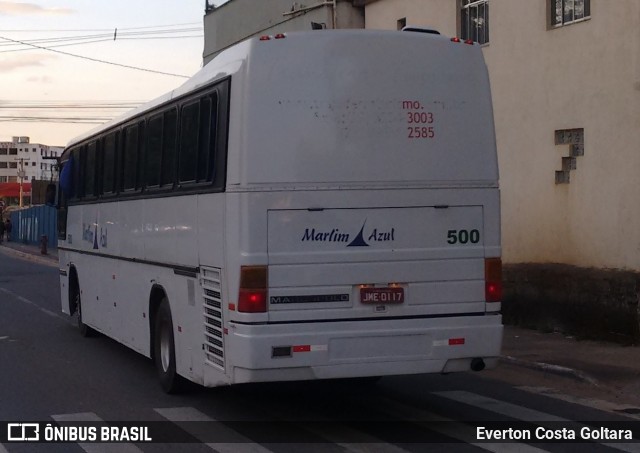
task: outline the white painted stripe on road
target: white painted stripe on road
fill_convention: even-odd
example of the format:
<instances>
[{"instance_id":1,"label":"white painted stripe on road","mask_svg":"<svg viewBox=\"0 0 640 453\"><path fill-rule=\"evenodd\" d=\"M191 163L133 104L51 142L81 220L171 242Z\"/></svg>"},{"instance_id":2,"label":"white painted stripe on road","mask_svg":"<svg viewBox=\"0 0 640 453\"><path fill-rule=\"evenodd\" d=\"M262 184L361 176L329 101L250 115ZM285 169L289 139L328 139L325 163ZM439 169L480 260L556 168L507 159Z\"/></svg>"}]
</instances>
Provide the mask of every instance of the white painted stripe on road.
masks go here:
<instances>
[{"instance_id":1,"label":"white painted stripe on road","mask_svg":"<svg viewBox=\"0 0 640 453\"><path fill-rule=\"evenodd\" d=\"M1 444L0 445L0 453L9 453L7 449Z\"/></svg>"},{"instance_id":2,"label":"white painted stripe on road","mask_svg":"<svg viewBox=\"0 0 640 453\"><path fill-rule=\"evenodd\" d=\"M340 446L346 451L354 453L407 453L407 450L401 448L395 445L384 442L383 440L359 430L342 425L337 427L339 421L333 418L329 418L310 411L305 408L304 413L296 412L296 422L304 430L311 432L328 441ZM269 412L279 419L286 420L291 418L290 410L286 408L274 407L273 403L268 407ZM316 426L316 422L326 422L332 425L330 430L322 429ZM345 442L345 439L351 439L360 439L360 442ZM311 423L307 425L304 423L307 419Z\"/></svg>"},{"instance_id":3,"label":"white painted stripe on road","mask_svg":"<svg viewBox=\"0 0 640 453\"><path fill-rule=\"evenodd\" d=\"M570 420L553 415L510 403L465 391L444 391L440 392L433 392L433 394L459 402L497 413L520 420L530 422L569 422Z\"/></svg>"},{"instance_id":4,"label":"white painted stripe on road","mask_svg":"<svg viewBox=\"0 0 640 453\"><path fill-rule=\"evenodd\" d=\"M174 408L159 408L153 409L163 417L177 424L182 429L201 441L206 442L198 432L186 424L179 424L182 422L216 422L217 420L207 415L192 407L178 407ZM235 431L221 424L220 428L233 435L238 441L231 443L206 443L207 446L221 453L270 453L270 450Z\"/></svg>"},{"instance_id":5,"label":"white painted stripe on road","mask_svg":"<svg viewBox=\"0 0 640 453\"><path fill-rule=\"evenodd\" d=\"M609 401L591 398L584 398L561 393L553 388L532 386L520 386L516 389L549 397L584 406L591 407L598 410L614 413L618 416L621 416L637 420L640 420L640 414L626 413L625 410L635 406L632 404L620 404Z\"/></svg>"},{"instance_id":6,"label":"white painted stripe on road","mask_svg":"<svg viewBox=\"0 0 640 453\"><path fill-rule=\"evenodd\" d=\"M17 300L26 304L34 307L43 313L48 315L68 322L69 318L61 315L61 314L52 311L44 308L32 301L4 288L0 288L0 292L9 295Z\"/></svg>"},{"instance_id":7,"label":"white painted stripe on road","mask_svg":"<svg viewBox=\"0 0 640 453\"><path fill-rule=\"evenodd\" d=\"M135 445L131 443L85 443L79 442L78 444L86 453L140 453L143 451ZM95 423L99 426L108 426L101 418L94 413L90 412L85 413L65 414L50 416L57 422L88 422Z\"/></svg>"},{"instance_id":8,"label":"white painted stripe on road","mask_svg":"<svg viewBox=\"0 0 640 453\"><path fill-rule=\"evenodd\" d=\"M449 399L513 418L523 421L539 425L544 427L544 422L559 422L570 424L578 431L587 426L570 420L553 415L503 401L464 391L444 391L442 392L433 392L433 394ZM640 444L626 443L614 443L600 442L600 444L615 449L632 453L640 453ZM597 443L597 441L591 441Z\"/></svg>"},{"instance_id":9,"label":"white painted stripe on road","mask_svg":"<svg viewBox=\"0 0 640 453\"><path fill-rule=\"evenodd\" d=\"M377 397L373 399L368 397L358 400L359 404L370 407L374 411L379 411L417 425L422 426L431 431L435 431L448 437L494 453L544 453L548 451L523 443L502 443L478 442L476 430L473 426L427 411L402 404L384 397Z\"/></svg>"}]
</instances>

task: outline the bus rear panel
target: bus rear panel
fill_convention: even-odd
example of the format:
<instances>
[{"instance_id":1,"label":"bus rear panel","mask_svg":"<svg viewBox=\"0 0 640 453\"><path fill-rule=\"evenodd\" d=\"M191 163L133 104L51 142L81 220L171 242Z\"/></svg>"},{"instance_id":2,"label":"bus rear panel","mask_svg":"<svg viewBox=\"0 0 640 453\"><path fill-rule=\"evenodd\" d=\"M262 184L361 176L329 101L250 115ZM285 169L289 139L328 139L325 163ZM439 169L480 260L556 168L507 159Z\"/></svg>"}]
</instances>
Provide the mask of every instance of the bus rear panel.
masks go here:
<instances>
[{"instance_id":1,"label":"bus rear panel","mask_svg":"<svg viewBox=\"0 0 640 453\"><path fill-rule=\"evenodd\" d=\"M231 382L315 379L479 370L497 365L502 339L500 308L500 214L497 164L489 82L480 48L438 36L413 33L347 31L331 33L292 33L283 38L251 42L245 67L232 81L226 196L225 265L225 372Z\"/></svg>"}]
</instances>

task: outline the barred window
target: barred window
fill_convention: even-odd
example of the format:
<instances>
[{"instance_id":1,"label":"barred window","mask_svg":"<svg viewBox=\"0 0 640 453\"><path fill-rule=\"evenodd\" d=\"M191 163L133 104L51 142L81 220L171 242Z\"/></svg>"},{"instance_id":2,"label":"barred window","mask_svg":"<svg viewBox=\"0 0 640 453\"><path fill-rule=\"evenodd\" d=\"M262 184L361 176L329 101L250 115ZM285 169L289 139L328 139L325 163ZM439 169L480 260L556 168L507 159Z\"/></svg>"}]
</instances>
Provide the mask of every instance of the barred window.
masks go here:
<instances>
[{"instance_id":1,"label":"barred window","mask_svg":"<svg viewBox=\"0 0 640 453\"><path fill-rule=\"evenodd\" d=\"M461 0L461 35L463 39L470 39L481 44L485 44L489 42L489 0Z\"/></svg>"},{"instance_id":2,"label":"barred window","mask_svg":"<svg viewBox=\"0 0 640 453\"><path fill-rule=\"evenodd\" d=\"M590 0L551 0L551 6L550 10L551 16L551 27L557 27L581 21L590 17Z\"/></svg>"}]
</instances>

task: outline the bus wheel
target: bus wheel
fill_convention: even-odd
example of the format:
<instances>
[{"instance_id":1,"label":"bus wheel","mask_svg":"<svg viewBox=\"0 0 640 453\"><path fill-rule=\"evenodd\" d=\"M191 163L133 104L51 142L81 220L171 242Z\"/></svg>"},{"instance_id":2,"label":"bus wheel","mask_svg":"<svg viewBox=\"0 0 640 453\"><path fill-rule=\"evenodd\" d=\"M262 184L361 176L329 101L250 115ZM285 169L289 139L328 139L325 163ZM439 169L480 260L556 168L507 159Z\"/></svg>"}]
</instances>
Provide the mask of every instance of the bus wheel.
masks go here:
<instances>
[{"instance_id":1,"label":"bus wheel","mask_svg":"<svg viewBox=\"0 0 640 453\"><path fill-rule=\"evenodd\" d=\"M161 302L156 315L155 320L154 350L155 364L162 389L167 393L177 393L180 389L181 379L176 372L175 344L174 339L172 318L168 300L165 296Z\"/></svg>"},{"instance_id":2,"label":"bus wheel","mask_svg":"<svg viewBox=\"0 0 640 453\"><path fill-rule=\"evenodd\" d=\"M77 318L77 323L79 330L81 336L86 337L91 337L95 335L95 330L90 327L83 322L82 318L81 299L80 291L76 284L73 291L74 296L75 310Z\"/></svg>"}]
</instances>

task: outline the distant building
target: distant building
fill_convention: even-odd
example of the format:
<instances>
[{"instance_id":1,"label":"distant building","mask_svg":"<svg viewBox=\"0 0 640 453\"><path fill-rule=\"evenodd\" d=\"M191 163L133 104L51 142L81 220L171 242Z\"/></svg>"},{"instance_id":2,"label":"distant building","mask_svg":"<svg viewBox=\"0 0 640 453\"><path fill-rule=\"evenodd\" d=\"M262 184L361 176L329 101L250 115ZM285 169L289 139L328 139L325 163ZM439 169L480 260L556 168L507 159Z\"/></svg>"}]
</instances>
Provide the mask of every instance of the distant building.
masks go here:
<instances>
[{"instance_id":1,"label":"distant building","mask_svg":"<svg viewBox=\"0 0 640 453\"><path fill-rule=\"evenodd\" d=\"M34 180L57 180L58 176L55 167L57 162L56 158L62 154L64 147L51 146L42 144L30 143L29 137L13 137L11 142L0 142L0 183L15 182L20 182L20 172L24 171L22 178L23 182Z\"/></svg>"},{"instance_id":2,"label":"distant building","mask_svg":"<svg viewBox=\"0 0 640 453\"><path fill-rule=\"evenodd\" d=\"M208 6L205 12L204 23L205 42L203 56L205 65L219 52L250 37L295 31L318 29L337 29L364 28L364 10L362 6L366 0L308 0L303 2L288 0L231 0L218 7Z\"/></svg>"}]
</instances>

